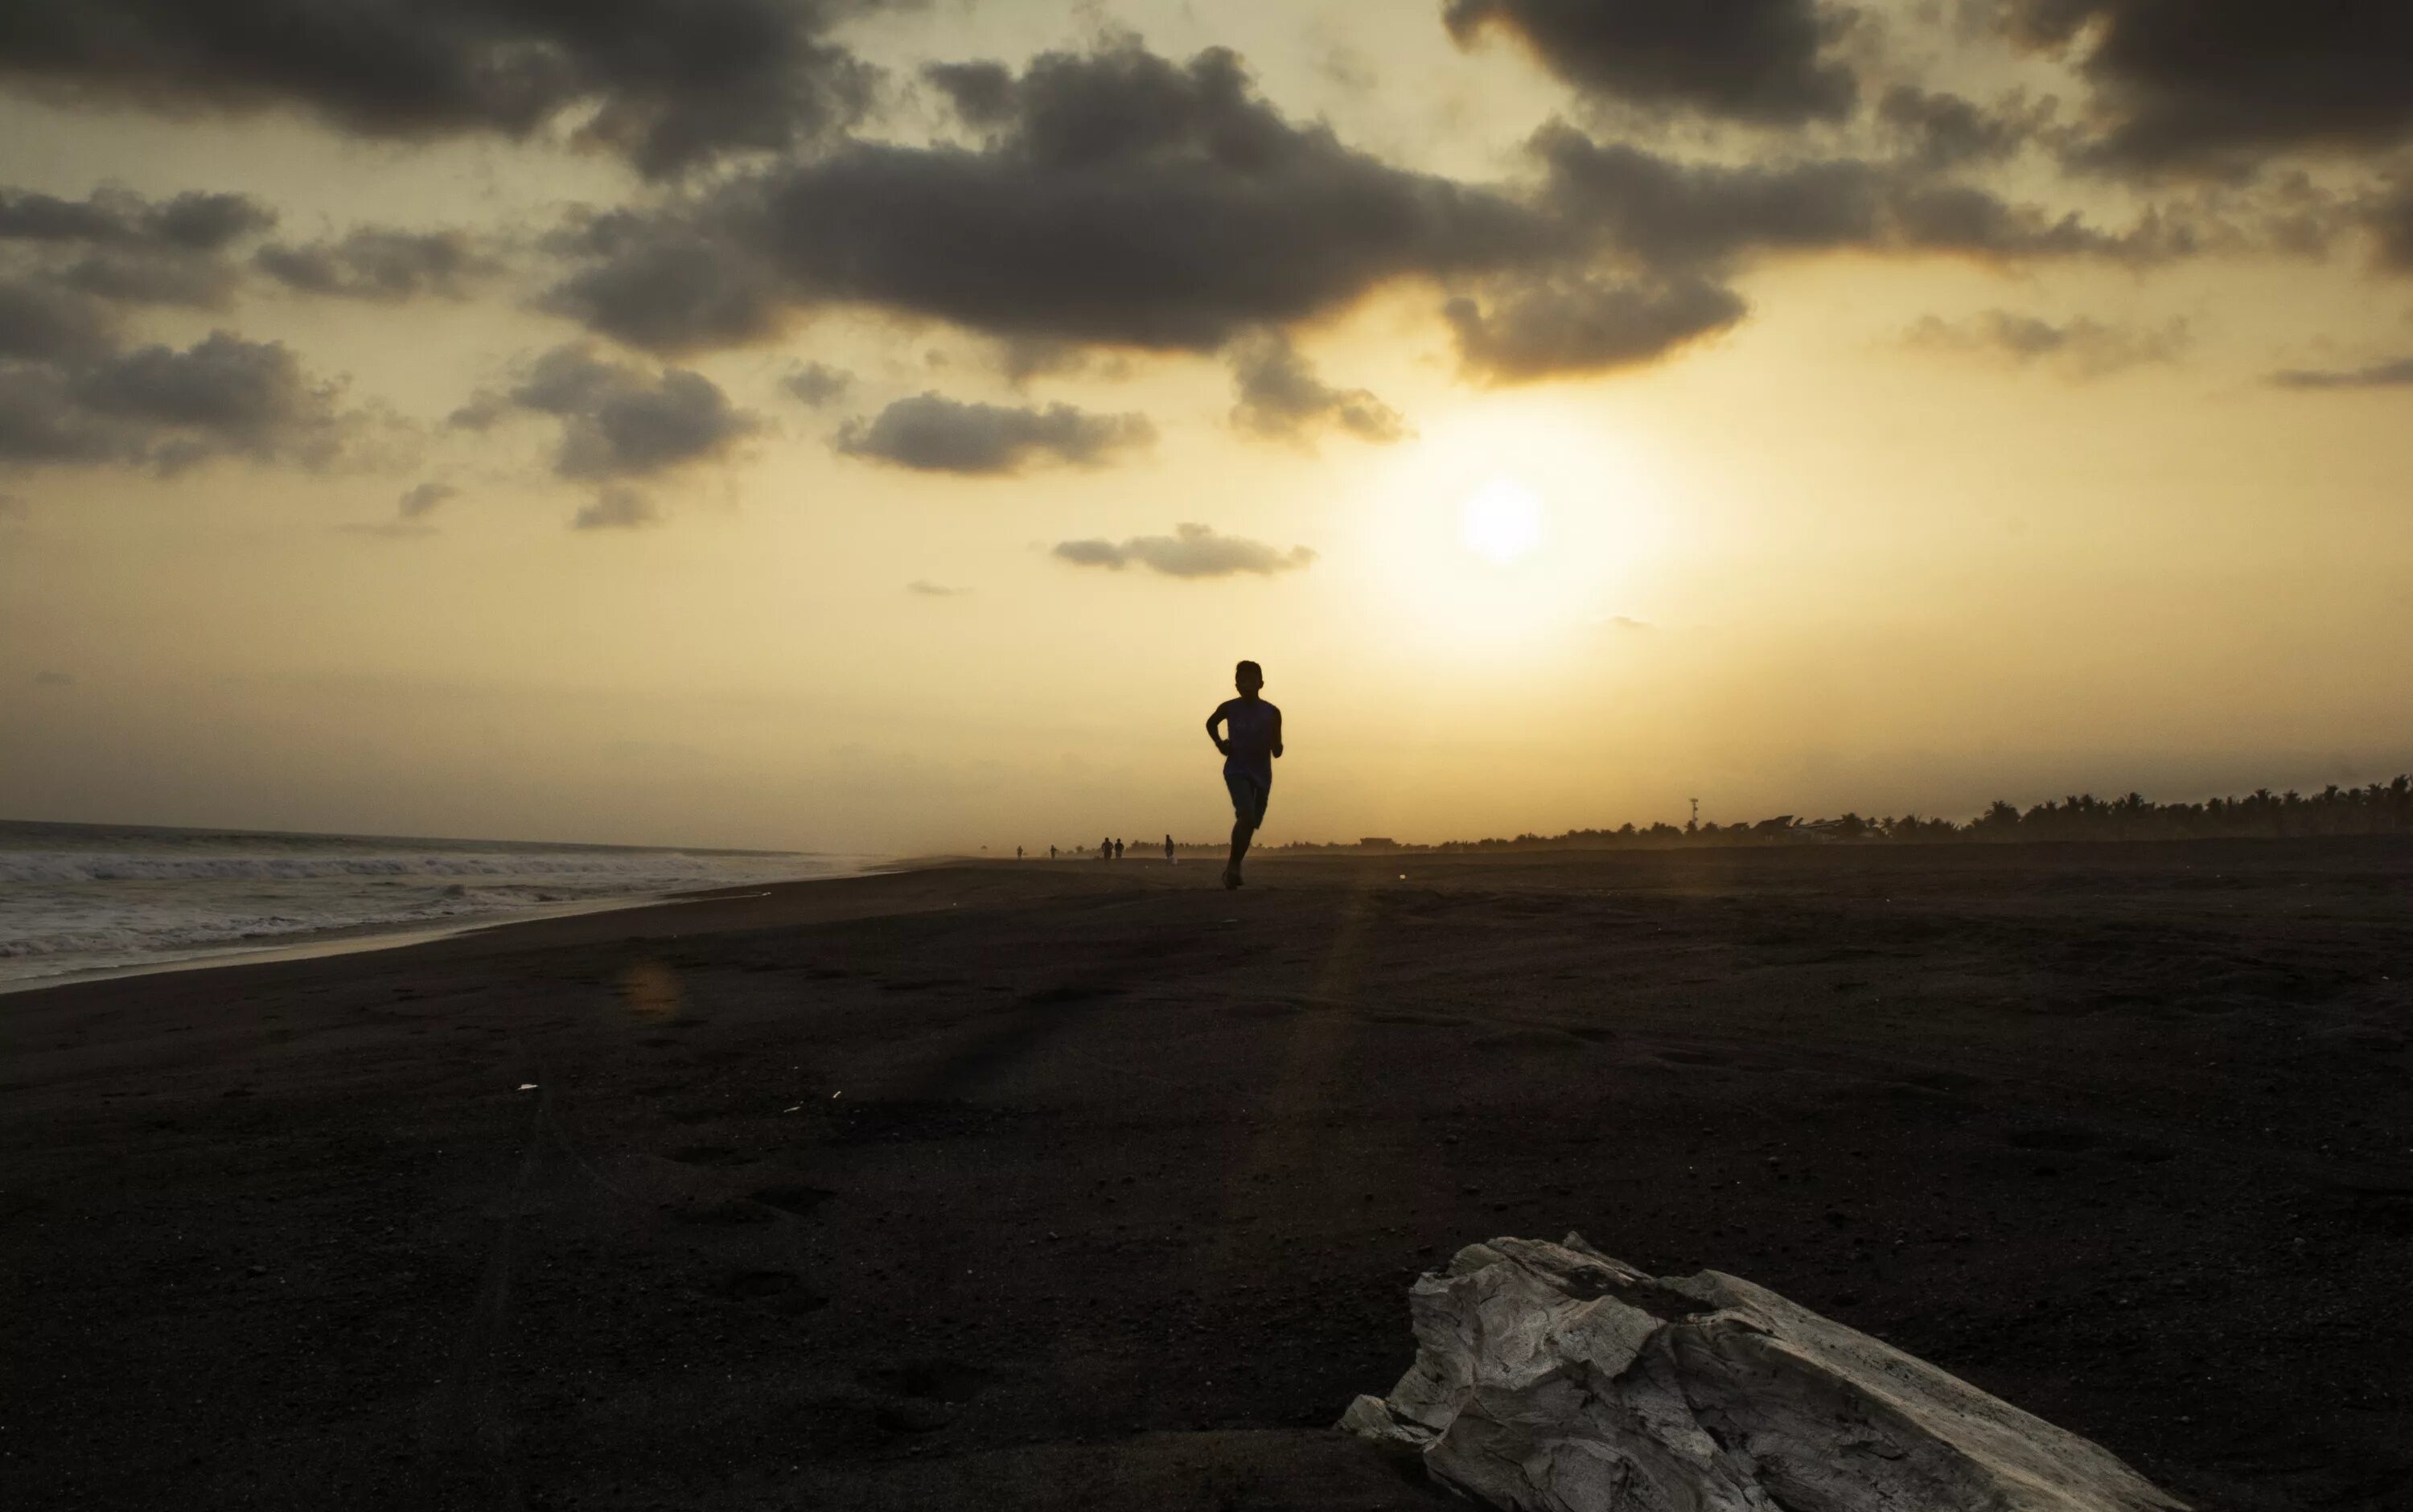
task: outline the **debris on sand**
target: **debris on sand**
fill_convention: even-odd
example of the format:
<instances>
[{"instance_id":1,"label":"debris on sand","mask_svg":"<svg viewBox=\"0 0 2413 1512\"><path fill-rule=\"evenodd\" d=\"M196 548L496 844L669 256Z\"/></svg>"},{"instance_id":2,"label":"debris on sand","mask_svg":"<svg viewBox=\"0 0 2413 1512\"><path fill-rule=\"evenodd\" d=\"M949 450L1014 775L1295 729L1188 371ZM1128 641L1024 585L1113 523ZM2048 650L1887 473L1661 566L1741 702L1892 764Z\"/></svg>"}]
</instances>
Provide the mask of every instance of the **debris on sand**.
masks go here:
<instances>
[{"instance_id":1,"label":"debris on sand","mask_svg":"<svg viewBox=\"0 0 2413 1512\"><path fill-rule=\"evenodd\" d=\"M1562 1244L1503 1238L1461 1249L1444 1273L1422 1275L1410 1293L1417 1357L1387 1400L1360 1395L1338 1426L1365 1437L1417 1449L1434 1478L1482 1502L1519 1512L2172 1512L2184 1507L2096 1445L2050 1425L1920 1360L1752 1283L1717 1271L1654 1279L1601 1253L1572 1233Z\"/></svg>"}]
</instances>

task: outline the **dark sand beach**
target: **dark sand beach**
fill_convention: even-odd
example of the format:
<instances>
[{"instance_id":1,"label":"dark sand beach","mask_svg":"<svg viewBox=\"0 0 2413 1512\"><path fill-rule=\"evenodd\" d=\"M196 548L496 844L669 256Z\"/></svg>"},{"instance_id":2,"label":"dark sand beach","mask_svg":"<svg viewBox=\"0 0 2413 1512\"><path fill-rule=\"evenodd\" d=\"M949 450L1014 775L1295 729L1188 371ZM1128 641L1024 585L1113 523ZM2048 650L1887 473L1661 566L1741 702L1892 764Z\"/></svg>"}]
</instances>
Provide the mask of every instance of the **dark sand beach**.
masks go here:
<instances>
[{"instance_id":1,"label":"dark sand beach","mask_svg":"<svg viewBox=\"0 0 2413 1512\"><path fill-rule=\"evenodd\" d=\"M1386 1390L1410 1358L1406 1287L1471 1239L1580 1231L1607 1253L1661 1271L1713 1267L1768 1284L2095 1440L2204 1508L2413 1507L2413 847L2332 841L1261 860L1237 896L1194 861L955 866L526 925L386 952L90 983L0 999L0 1505L32 1507L1403 1507L1453 1505L1408 1470L1327 1429L1355 1392Z\"/></svg>"}]
</instances>

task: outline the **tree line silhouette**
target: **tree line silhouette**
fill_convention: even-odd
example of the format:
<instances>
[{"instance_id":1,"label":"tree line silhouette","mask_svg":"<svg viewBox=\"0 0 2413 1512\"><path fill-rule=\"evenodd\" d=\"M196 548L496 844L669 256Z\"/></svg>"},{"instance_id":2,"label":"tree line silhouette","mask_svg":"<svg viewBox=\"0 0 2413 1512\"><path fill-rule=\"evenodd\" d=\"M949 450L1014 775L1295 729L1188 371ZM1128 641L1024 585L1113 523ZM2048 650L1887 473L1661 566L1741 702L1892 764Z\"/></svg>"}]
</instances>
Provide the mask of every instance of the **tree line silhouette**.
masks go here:
<instances>
[{"instance_id":1,"label":"tree line silhouette","mask_svg":"<svg viewBox=\"0 0 2413 1512\"><path fill-rule=\"evenodd\" d=\"M1294 842L1273 848L1284 852L1388 850L1470 852L1529 849L1606 849L1827 843L1890 843L2163 840L2228 838L2401 835L2413 831L2413 778L2402 774L2390 782L2346 788L2332 783L2317 793L2259 789L2244 796L2215 797L2198 803L2154 803L2136 792L2110 800L2083 793L2021 808L2002 799L1965 823L1915 813L1872 819L1849 812L1837 819L1806 820L1791 815L1728 824L1628 823L1614 829L1572 829L1556 837L1532 834L1408 847L1387 841Z\"/></svg>"}]
</instances>

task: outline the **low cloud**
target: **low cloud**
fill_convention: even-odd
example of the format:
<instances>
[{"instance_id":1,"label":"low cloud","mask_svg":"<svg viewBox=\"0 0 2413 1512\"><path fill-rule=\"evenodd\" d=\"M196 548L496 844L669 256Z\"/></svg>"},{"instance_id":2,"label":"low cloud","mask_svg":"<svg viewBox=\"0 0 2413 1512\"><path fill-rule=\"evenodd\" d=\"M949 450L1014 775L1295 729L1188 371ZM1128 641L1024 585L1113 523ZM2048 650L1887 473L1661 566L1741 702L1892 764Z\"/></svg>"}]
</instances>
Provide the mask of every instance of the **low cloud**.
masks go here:
<instances>
[{"instance_id":1,"label":"low cloud","mask_svg":"<svg viewBox=\"0 0 2413 1512\"><path fill-rule=\"evenodd\" d=\"M1263 437L1299 440L1319 429L1335 428L1370 442L1388 443L1412 434L1400 414L1365 389L1342 390L1324 383L1281 333L1267 330L1236 344L1230 355L1237 402L1232 412L1233 423L1242 431Z\"/></svg>"},{"instance_id":2,"label":"low cloud","mask_svg":"<svg viewBox=\"0 0 2413 1512\"><path fill-rule=\"evenodd\" d=\"M2286 370L2272 375L2269 380L2273 386L2293 389L2372 389L2413 386L2413 357L2406 357L2346 369Z\"/></svg>"},{"instance_id":3,"label":"low cloud","mask_svg":"<svg viewBox=\"0 0 2413 1512\"><path fill-rule=\"evenodd\" d=\"M253 263L264 275L297 292L383 303L402 303L426 294L457 300L466 297L474 279L496 269L495 261L479 252L466 233L452 230L422 232L363 226L336 240L305 245L272 244L254 253Z\"/></svg>"},{"instance_id":4,"label":"low cloud","mask_svg":"<svg viewBox=\"0 0 2413 1512\"><path fill-rule=\"evenodd\" d=\"M815 361L802 363L792 368L781 379L782 389L809 408L822 408L843 397L852 385L852 374Z\"/></svg>"},{"instance_id":5,"label":"low cloud","mask_svg":"<svg viewBox=\"0 0 2413 1512\"><path fill-rule=\"evenodd\" d=\"M125 190L104 189L80 200L0 187L0 244L15 274L38 279L52 289L115 304L221 308L241 286L241 268L229 255L234 244L265 232L276 220L275 212L247 195L195 191L155 200Z\"/></svg>"},{"instance_id":6,"label":"low cloud","mask_svg":"<svg viewBox=\"0 0 2413 1512\"><path fill-rule=\"evenodd\" d=\"M650 497L635 488L614 483L601 489L594 500L580 509L571 519L571 528L581 531L638 528L660 524L662 517L658 507Z\"/></svg>"},{"instance_id":7,"label":"low cloud","mask_svg":"<svg viewBox=\"0 0 2413 1512\"><path fill-rule=\"evenodd\" d=\"M574 344L551 349L535 360L525 379L501 397L511 407L550 416L561 422L561 439L554 462L555 472L566 479L591 482L649 477L690 464L725 457L761 424L756 417L733 406L720 389L702 374L672 367L655 373L599 356L586 347ZM483 394L454 414L453 423L474 429L493 421L498 400Z\"/></svg>"},{"instance_id":8,"label":"low cloud","mask_svg":"<svg viewBox=\"0 0 2413 1512\"><path fill-rule=\"evenodd\" d=\"M2095 378L2134 366L2173 360L2189 343L2186 322L2177 319L2156 329L2106 324L2083 317L2058 323L2042 318L1996 309L1959 322L1929 315L1910 328L1903 340L1911 347L1932 350L1991 355L2021 365L2046 362L2077 378Z\"/></svg>"},{"instance_id":9,"label":"low cloud","mask_svg":"<svg viewBox=\"0 0 2413 1512\"><path fill-rule=\"evenodd\" d=\"M2286 5L2236 0L2189 4L2164 0L1999 0L1986 8L2016 43L2067 54L2091 89L2090 128L2069 154L2080 162L2128 170L2251 166L2272 153L2310 148L2382 152L2413 140L2413 78L2404 62L2413 41L2413 12L2395 3Z\"/></svg>"},{"instance_id":10,"label":"low cloud","mask_svg":"<svg viewBox=\"0 0 2413 1512\"><path fill-rule=\"evenodd\" d=\"M950 586L925 580L915 580L906 586L905 591L911 595L924 597L943 598L965 596L972 591L968 587Z\"/></svg>"},{"instance_id":11,"label":"low cloud","mask_svg":"<svg viewBox=\"0 0 2413 1512\"><path fill-rule=\"evenodd\" d=\"M1269 575L1305 569L1318 558L1315 551L1297 545L1286 552L1251 539L1218 535L1206 525L1184 523L1173 536L1133 537L1116 543L1102 538L1061 541L1052 549L1053 556L1074 565L1120 571L1132 565L1180 578L1223 577L1242 574Z\"/></svg>"},{"instance_id":12,"label":"low cloud","mask_svg":"<svg viewBox=\"0 0 2413 1512\"><path fill-rule=\"evenodd\" d=\"M0 28L0 76L172 114L248 114L281 106L298 107L350 135L410 141L475 131L519 139L575 120L581 142L617 154L650 177L684 172L733 152L777 150L813 141L851 123L867 108L876 72L824 35L843 16L875 7L880 0L619 0L608 5L526 4L526 0L448 0L442 5L360 4L338 0L194 6L164 0L13 0L9 22Z\"/></svg>"},{"instance_id":13,"label":"low cloud","mask_svg":"<svg viewBox=\"0 0 2413 1512\"><path fill-rule=\"evenodd\" d=\"M1671 4L1666 0L1445 0L1443 23L1461 47L1488 32L1505 33L1525 46L1549 71L1579 89L1642 107L1682 110L1764 125L1793 125L1844 117L1857 100L1857 82L1849 68L1822 55L1853 20L1848 7L1823 8L1815 0L1725 0L1719 4Z\"/></svg>"},{"instance_id":14,"label":"low cloud","mask_svg":"<svg viewBox=\"0 0 2413 1512\"><path fill-rule=\"evenodd\" d=\"M2049 126L2054 109L2050 101L2033 102L2017 94L1991 109L1948 92L1931 92L1904 82L1889 88L1877 106L1877 121L1925 167L1941 170L1971 164L1998 162L2016 154Z\"/></svg>"},{"instance_id":15,"label":"low cloud","mask_svg":"<svg viewBox=\"0 0 2413 1512\"><path fill-rule=\"evenodd\" d=\"M398 500L397 512L399 517L406 520L421 518L459 495L459 490L452 484L432 481L420 482L405 492Z\"/></svg>"},{"instance_id":16,"label":"low cloud","mask_svg":"<svg viewBox=\"0 0 2413 1512\"><path fill-rule=\"evenodd\" d=\"M920 470L986 476L1010 475L1036 463L1094 467L1123 452L1151 444L1156 430L1143 414L1094 414L1060 403L1035 409L958 401L929 392L895 401L870 421L854 420L842 428L834 444L839 452Z\"/></svg>"},{"instance_id":17,"label":"low cloud","mask_svg":"<svg viewBox=\"0 0 2413 1512\"><path fill-rule=\"evenodd\" d=\"M361 419L339 408L338 385L309 376L294 353L279 342L253 343L221 330L184 349L157 344L51 362L0 364L0 466L141 466L167 475L220 456L318 467L332 465L358 437Z\"/></svg>"},{"instance_id":18,"label":"low cloud","mask_svg":"<svg viewBox=\"0 0 2413 1512\"><path fill-rule=\"evenodd\" d=\"M32 680L36 686L60 688L72 686L76 680L71 674L56 670L43 670L36 673Z\"/></svg>"},{"instance_id":19,"label":"low cloud","mask_svg":"<svg viewBox=\"0 0 2413 1512\"><path fill-rule=\"evenodd\" d=\"M1684 278L1663 284L1608 284L1584 279L1537 283L1516 290L1486 309L1472 299L1453 300L1443 311L1457 336L1461 366L1470 377L1500 382L1523 382L1562 375L1605 373L1649 363L1739 323L1748 309L1741 298L1725 286L1706 279Z\"/></svg>"}]
</instances>

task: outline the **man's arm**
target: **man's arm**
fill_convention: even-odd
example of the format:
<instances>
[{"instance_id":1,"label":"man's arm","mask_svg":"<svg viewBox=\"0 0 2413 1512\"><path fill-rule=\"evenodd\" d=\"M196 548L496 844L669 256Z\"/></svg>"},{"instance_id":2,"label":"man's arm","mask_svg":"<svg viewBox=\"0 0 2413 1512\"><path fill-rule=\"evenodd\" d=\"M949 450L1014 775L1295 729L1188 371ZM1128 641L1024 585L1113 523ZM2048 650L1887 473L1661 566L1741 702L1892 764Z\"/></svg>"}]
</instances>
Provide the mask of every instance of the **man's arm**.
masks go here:
<instances>
[{"instance_id":1,"label":"man's arm","mask_svg":"<svg viewBox=\"0 0 2413 1512\"><path fill-rule=\"evenodd\" d=\"M1229 756L1229 749L1226 740L1217 733L1217 725L1227 718L1226 705L1219 704L1206 720L1206 730L1218 751Z\"/></svg>"},{"instance_id":2,"label":"man's arm","mask_svg":"<svg viewBox=\"0 0 2413 1512\"><path fill-rule=\"evenodd\" d=\"M1277 707L1273 712L1270 751L1271 757L1280 758L1283 753L1281 710Z\"/></svg>"}]
</instances>

